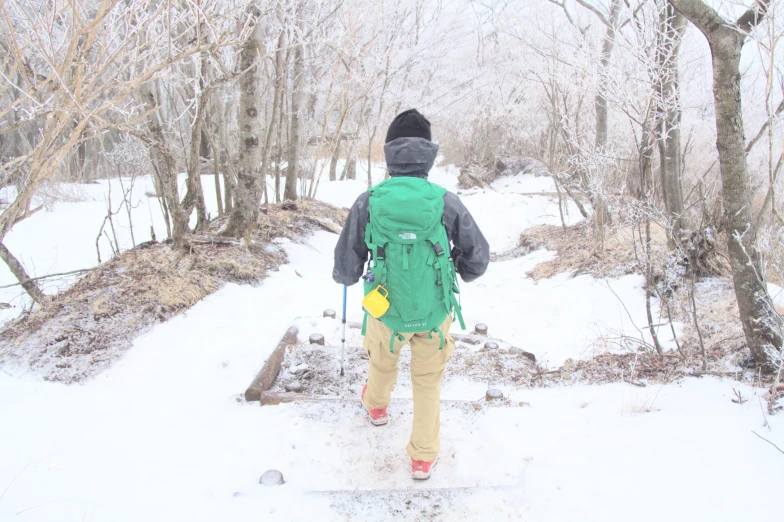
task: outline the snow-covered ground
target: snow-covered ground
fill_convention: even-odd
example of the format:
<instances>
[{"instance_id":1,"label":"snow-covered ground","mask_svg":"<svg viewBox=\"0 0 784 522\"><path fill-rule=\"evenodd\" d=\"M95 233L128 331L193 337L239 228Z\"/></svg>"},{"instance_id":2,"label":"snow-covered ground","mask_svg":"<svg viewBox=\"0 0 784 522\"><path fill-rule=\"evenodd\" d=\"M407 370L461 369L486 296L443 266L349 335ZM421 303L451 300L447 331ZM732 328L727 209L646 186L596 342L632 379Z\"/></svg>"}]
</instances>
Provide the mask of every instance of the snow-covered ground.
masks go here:
<instances>
[{"instance_id":1,"label":"snow-covered ground","mask_svg":"<svg viewBox=\"0 0 784 522\"><path fill-rule=\"evenodd\" d=\"M325 308L341 309L341 289L330 280L335 235L317 231L303 244L281 241L291 261L257 287L228 285L184 313L137 338L132 349L108 371L81 385L68 386L0 373L0 520L60 521L419 520L711 520L775 519L784 480L784 457L754 432L784 448L784 420L779 416L766 419L760 390L729 381L710 378L643 388L622 384L532 390L504 389L519 407L503 408L446 403L442 415L442 458L430 482L412 483L404 450L409 428L410 401L405 390L394 395L389 426L376 428L367 423L358 403L334 402L258 407L237 400L289 325L298 325L301 339L316 331L327 336L326 350L338 355L339 322L320 317ZM534 283L524 273L552 253L536 252L525 257L491 264L486 277L462 287L467 323L486 322L492 334L532 352L550 367L608 347L603 339L610 330L636 336L646 321L640 277L607 280L561 275ZM103 184L82 187L93 201L56 204L53 212L41 212L13 231L7 246L39 274L66 271L96 264L95 237L104 213ZM474 190L461 196L499 254L514 246L521 231L536 223L560 223L554 197L528 194L552 191L545 178L516 178L497 181L493 190ZM322 182L318 198L348 207L365 185L361 182ZM463 382L444 387L445 400L476 400L488 383ZM143 241L148 239L149 222L160 219L141 192L133 217ZM277 488L258 485L259 476L268 468L281 470L288 483ZM361 321L359 284L349 290L349 321ZM431 178L455 190L456 171L439 167ZM212 184L204 180L208 203L214 208ZM0 271L0 284L8 284L10 275ZM359 335L353 330L349 343L357 347ZM746 402L735 404L736 390Z\"/></svg>"}]
</instances>

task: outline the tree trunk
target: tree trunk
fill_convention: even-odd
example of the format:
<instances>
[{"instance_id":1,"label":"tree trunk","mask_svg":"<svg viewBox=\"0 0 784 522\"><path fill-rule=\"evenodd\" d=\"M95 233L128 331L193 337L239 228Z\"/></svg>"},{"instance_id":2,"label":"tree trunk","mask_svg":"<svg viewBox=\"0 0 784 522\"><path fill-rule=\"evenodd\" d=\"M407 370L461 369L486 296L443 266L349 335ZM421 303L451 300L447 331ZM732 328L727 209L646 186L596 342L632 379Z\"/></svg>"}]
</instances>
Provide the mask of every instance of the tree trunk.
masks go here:
<instances>
[{"instance_id":1,"label":"tree trunk","mask_svg":"<svg viewBox=\"0 0 784 522\"><path fill-rule=\"evenodd\" d=\"M356 180L357 166L357 157L355 153L354 147L352 145L351 153L347 161L346 169L347 171L347 179L352 180Z\"/></svg>"},{"instance_id":2,"label":"tree trunk","mask_svg":"<svg viewBox=\"0 0 784 522\"><path fill-rule=\"evenodd\" d=\"M563 231L566 231L567 227L564 212L564 203L561 188L561 184L556 174L555 160L555 156L558 136L561 124L557 103L557 98L555 94L555 86L553 81L549 90L546 87L546 90L550 104L550 117L547 134L547 162L548 170L552 176L558 197L559 213Z\"/></svg>"},{"instance_id":3,"label":"tree trunk","mask_svg":"<svg viewBox=\"0 0 784 522\"><path fill-rule=\"evenodd\" d=\"M46 296L38 286L36 282L31 279L22 265L8 249L4 244L0 242L0 258L5 262L9 269L19 282L24 289L33 300L35 302L41 304L45 300Z\"/></svg>"},{"instance_id":4,"label":"tree trunk","mask_svg":"<svg viewBox=\"0 0 784 522\"><path fill-rule=\"evenodd\" d=\"M332 144L333 147L330 165L329 178L330 181L336 181L336 176L337 164L339 159L341 146L342 127L343 127L347 114L350 109L350 104L349 106L348 101L344 96L344 100L346 107L341 113L340 119L333 135Z\"/></svg>"},{"instance_id":5,"label":"tree trunk","mask_svg":"<svg viewBox=\"0 0 784 522\"><path fill-rule=\"evenodd\" d=\"M218 211L219 217L224 215L223 201L220 181L219 162L218 154L216 150L213 151L214 175L214 182L216 194L216 200Z\"/></svg>"},{"instance_id":6,"label":"tree trunk","mask_svg":"<svg viewBox=\"0 0 784 522\"><path fill-rule=\"evenodd\" d=\"M217 145L217 137L213 136L212 118L207 115L207 128L204 134L209 146L208 150L212 150L214 184L216 193L216 200L219 216L224 216L224 211L222 193L220 181L220 156L219 149ZM220 116L220 112L216 111L215 113Z\"/></svg>"},{"instance_id":7,"label":"tree trunk","mask_svg":"<svg viewBox=\"0 0 784 522\"><path fill-rule=\"evenodd\" d=\"M288 160L284 196L284 200L297 200L297 177L301 136L301 122L300 113L302 102L302 88L304 80L304 43L300 41L294 50L293 89L291 96L291 118L289 138ZM301 26L298 34L301 34Z\"/></svg>"},{"instance_id":8,"label":"tree trunk","mask_svg":"<svg viewBox=\"0 0 784 522\"><path fill-rule=\"evenodd\" d=\"M755 220L755 225L758 229L762 227L766 215L769 209L771 209L775 193L775 188L780 170L784 164L784 152L779 157L779 158L771 176L771 182L762 206L759 211Z\"/></svg>"},{"instance_id":9,"label":"tree trunk","mask_svg":"<svg viewBox=\"0 0 784 522\"><path fill-rule=\"evenodd\" d=\"M765 366L769 361L766 351L770 349L781 350L782 339L776 329L781 318L775 314L767 290L762 269L761 256L756 244L756 232L751 212L751 193L747 168L744 131L741 106L740 73L741 50L746 38L745 33L760 21L767 9L770 0L758 0L759 10L755 7L746 12L735 24L728 23L713 9L699 0L669 0L671 4L700 29L710 44L713 67L713 86L718 149L722 183L723 201L728 229L728 251L732 269L735 292L747 344L756 362Z\"/></svg>"},{"instance_id":10,"label":"tree trunk","mask_svg":"<svg viewBox=\"0 0 784 522\"><path fill-rule=\"evenodd\" d=\"M25 132L25 125L11 132L10 137L9 158L15 158L24 155L23 138L23 132ZM23 116L13 109L10 113L11 126L16 126L22 120ZM9 101L9 106L13 105L21 94L17 89L8 89ZM23 79L21 72L17 71L16 80L18 85L23 84ZM7 181L15 184L15 180L19 178L19 173L13 175L13 179Z\"/></svg>"},{"instance_id":11,"label":"tree trunk","mask_svg":"<svg viewBox=\"0 0 784 522\"><path fill-rule=\"evenodd\" d=\"M668 230L668 242L671 249L675 248L675 244L684 225L682 213L684 209L681 180L682 166L681 133L681 115L682 111L680 102L678 65L681 40L686 27L686 19L670 5L665 3L660 12L660 27L659 36L661 40L658 47L659 63L662 73L660 96L659 101L662 113L659 138L660 144L660 171L664 204L672 225L672 231Z\"/></svg>"},{"instance_id":12,"label":"tree trunk","mask_svg":"<svg viewBox=\"0 0 784 522\"><path fill-rule=\"evenodd\" d=\"M284 64L284 57L283 48L285 41L285 31L281 31L278 41L278 46L275 55L275 80L272 111L263 153L261 172L263 186L265 198L265 202L269 202L267 187L267 178L271 155L273 139L277 128L279 111L282 111L283 91L285 87Z\"/></svg>"},{"instance_id":13,"label":"tree trunk","mask_svg":"<svg viewBox=\"0 0 784 522\"><path fill-rule=\"evenodd\" d=\"M329 175L329 180L334 182L337 178L336 172L337 170L337 164L339 159L341 143L340 142L340 134L338 133L333 139L334 143L332 153L330 164Z\"/></svg>"},{"instance_id":14,"label":"tree trunk","mask_svg":"<svg viewBox=\"0 0 784 522\"><path fill-rule=\"evenodd\" d=\"M263 153L261 139L263 132L263 123L259 106L261 99L259 94L260 78L260 68L257 62L264 48L262 22L257 22L256 27L240 52L240 70L248 70L240 79L240 95L238 111L239 135L239 158L237 176L237 184L233 192L234 202L229 221L223 234L232 237L249 237L259 213L259 204L263 191L261 167Z\"/></svg>"},{"instance_id":15,"label":"tree trunk","mask_svg":"<svg viewBox=\"0 0 784 522\"><path fill-rule=\"evenodd\" d=\"M622 0L612 0L608 19L604 20L606 31L602 44L600 59L599 84L595 97L594 106L596 120L594 153L599 155L606 146L608 138L608 112L606 86L608 84L607 75L616 36L616 26L622 5ZM584 189L590 196L591 203L594 209L594 225L598 250L603 250L604 242L605 228L611 221L611 215L603 193L594 191L589 188L591 185L583 174Z\"/></svg>"},{"instance_id":16,"label":"tree trunk","mask_svg":"<svg viewBox=\"0 0 784 522\"><path fill-rule=\"evenodd\" d=\"M234 169L231 163L231 157L226 128L226 114L220 110L220 116L218 120L218 149L220 149L220 169L223 174L224 186L224 212L229 215L233 212L233 198L235 182Z\"/></svg>"},{"instance_id":17,"label":"tree trunk","mask_svg":"<svg viewBox=\"0 0 784 522\"><path fill-rule=\"evenodd\" d=\"M377 126L374 126L371 134L368 139L367 162L367 185L369 189L373 186L372 173L372 147L376 132L377 132Z\"/></svg>"},{"instance_id":18,"label":"tree trunk","mask_svg":"<svg viewBox=\"0 0 784 522\"><path fill-rule=\"evenodd\" d=\"M276 143L274 148L275 152L275 185L275 203L281 203L281 164L283 160L284 141L283 138L284 130L286 127L286 110L288 106L285 97L285 88L282 93L277 125L277 134ZM285 63L288 64L288 58Z\"/></svg>"},{"instance_id":19,"label":"tree trunk","mask_svg":"<svg viewBox=\"0 0 784 522\"><path fill-rule=\"evenodd\" d=\"M152 141L152 145L149 150L150 160L163 188L164 198L164 206L172 220L171 234L175 248L183 247L183 238L188 229L188 217L180 204L175 160L172 153L167 146L165 137L159 116L159 105L153 82L148 82L140 86L139 93L149 115L146 122L149 136Z\"/></svg>"},{"instance_id":20,"label":"tree trunk","mask_svg":"<svg viewBox=\"0 0 784 522\"><path fill-rule=\"evenodd\" d=\"M606 31L602 44L600 60L600 82L595 99L596 126L595 143L595 149L600 150L606 146L608 134L608 111L606 93L606 76L615 42L616 29L616 25L622 4L622 0L612 0Z\"/></svg>"},{"instance_id":21,"label":"tree trunk","mask_svg":"<svg viewBox=\"0 0 784 522\"><path fill-rule=\"evenodd\" d=\"M355 153L356 140L352 140L347 146L345 155L346 159L341 176L341 181L348 179L351 180L356 180L356 163L357 159Z\"/></svg>"},{"instance_id":22,"label":"tree trunk","mask_svg":"<svg viewBox=\"0 0 784 522\"><path fill-rule=\"evenodd\" d=\"M85 181L85 171L87 160L87 142L83 141L78 144L75 157L76 165L76 177L75 181Z\"/></svg>"},{"instance_id":23,"label":"tree trunk","mask_svg":"<svg viewBox=\"0 0 784 522\"><path fill-rule=\"evenodd\" d=\"M645 270L646 312L649 330L657 353L661 356L663 352L654 325L651 307L651 299L654 295L655 284L653 270L651 242L652 244L651 227L650 204L653 193L653 152L657 141L654 132L661 116L660 110L652 109L642 126L640 148L640 160L642 200L645 204L645 239L643 240L642 232L639 233L641 242L643 246Z\"/></svg>"},{"instance_id":24,"label":"tree trunk","mask_svg":"<svg viewBox=\"0 0 784 522\"><path fill-rule=\"evenodd\" d=\"M187 191L183 203L184 211L189 219L194 207L197 213L197 219L196 230L204 230L208 223L203 187L201 181L201 155L204 115L209 99L209 93L204 90L204 77L206 73L207 60L206 53L201 53L200 59L201 63L199 75L199 90L197 94L196 113L192 126L187 172Z\"/></svg>"}]
</instances>

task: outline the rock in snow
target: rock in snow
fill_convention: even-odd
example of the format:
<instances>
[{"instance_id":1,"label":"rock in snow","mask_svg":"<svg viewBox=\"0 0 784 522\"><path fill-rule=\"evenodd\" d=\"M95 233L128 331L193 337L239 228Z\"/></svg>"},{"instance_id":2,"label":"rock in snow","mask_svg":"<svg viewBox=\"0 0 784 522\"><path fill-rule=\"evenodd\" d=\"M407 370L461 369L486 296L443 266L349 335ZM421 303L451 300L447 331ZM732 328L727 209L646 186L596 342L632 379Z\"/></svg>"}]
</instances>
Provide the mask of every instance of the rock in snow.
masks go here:
<instances>
[{"instance_id":1,"label":"rock in snow","mask_svg":"<svg viewBox=\"0 0 784 522\"><path fill-rule=\"evenodd\" d=\"M281 472L277 470L268 470L262 474L259 483L265 486L270 486L281 485L285 483L283 476Z\"/></svg>"}]
</instances>

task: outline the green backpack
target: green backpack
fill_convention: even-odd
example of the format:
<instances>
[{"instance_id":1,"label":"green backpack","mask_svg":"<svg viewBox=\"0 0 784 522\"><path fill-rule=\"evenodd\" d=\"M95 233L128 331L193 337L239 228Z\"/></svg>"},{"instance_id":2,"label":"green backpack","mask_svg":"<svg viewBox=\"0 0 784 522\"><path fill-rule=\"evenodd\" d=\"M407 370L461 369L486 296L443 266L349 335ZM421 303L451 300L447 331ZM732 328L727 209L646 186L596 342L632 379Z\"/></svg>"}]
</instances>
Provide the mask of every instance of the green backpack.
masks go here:
<instances>
[{"instance_id":1,"label":"green backpack","mask_svg":"<svg viewBox=\"0 0 784 522\"><path fill-rule=\"evenodd\" d=\"M424 332L437 333L440 338L440 350L444 343L444 333L438 328L453 310L464 330L465 326L457 296L459 290L454 263L450 255L450 247L443 219L445 189L424 179L412 177L393 177L370 189L369 208L370 220L366 228L365 242L372 255L372 261L365 276L364 290L366 295L380 285L388 291L389 310L379 319L395 333L390 340L390 352L393 352L395 338L403 340L401 333ZM368 314L366 310L362 332L364 336Z\"/></svg>"}]
</instances>

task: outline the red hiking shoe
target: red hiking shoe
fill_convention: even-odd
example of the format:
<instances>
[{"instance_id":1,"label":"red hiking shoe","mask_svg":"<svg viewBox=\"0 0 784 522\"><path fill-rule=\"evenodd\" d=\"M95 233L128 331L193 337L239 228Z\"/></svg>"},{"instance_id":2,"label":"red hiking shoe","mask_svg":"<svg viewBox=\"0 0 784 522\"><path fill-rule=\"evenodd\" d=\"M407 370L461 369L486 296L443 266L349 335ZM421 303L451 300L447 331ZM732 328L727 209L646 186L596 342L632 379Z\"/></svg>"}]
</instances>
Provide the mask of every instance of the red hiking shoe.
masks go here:
<instances>
[{"instance_id":1,"label":"red hiking shoe","mask_svg":"<svg viewBox=\"0 0 784 522\"><path fill-rule=\"evenodd\" d=\"M418 480L425 480L429 478L433 469L438 461L437 457L432 461L428 462L419 460L412 459L412 475L413 479Z\"/></svg>"},{"instance_id":2,"label":"red hiking shoe","mask_svg":"<svg viewBox=\"0 0 784 522\"><path fill-rule=\"evenodd\" d=\"M369 413L370 421L373 425L378 426L387 424L388 420L387 412L386 411L386 407L374 409L370 409L364 402L364 395L367 388L367 384L363 388L361 395L361 400L363 405Z\"/></svg>"}]
</instances>

